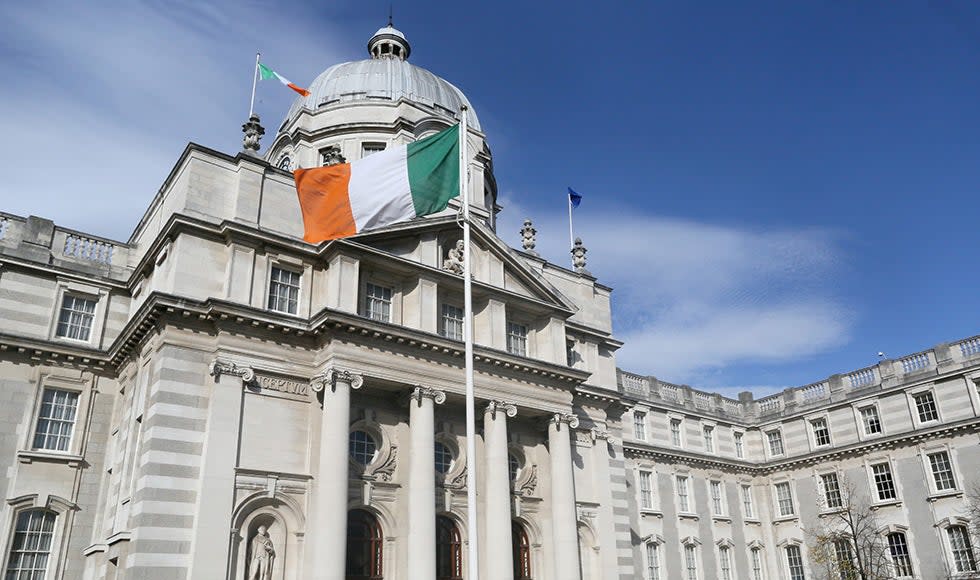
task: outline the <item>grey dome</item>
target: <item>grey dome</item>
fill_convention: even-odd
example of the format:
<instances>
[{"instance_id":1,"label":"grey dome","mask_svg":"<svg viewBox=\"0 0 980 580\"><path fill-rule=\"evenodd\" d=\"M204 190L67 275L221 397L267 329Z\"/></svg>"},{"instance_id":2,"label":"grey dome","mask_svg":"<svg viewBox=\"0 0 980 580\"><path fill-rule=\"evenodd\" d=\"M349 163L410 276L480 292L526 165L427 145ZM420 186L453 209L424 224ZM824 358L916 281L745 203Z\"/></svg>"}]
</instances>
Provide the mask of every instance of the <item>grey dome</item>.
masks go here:
<instances>
[{"instance_id":1,"label":"grey dome","mask_svg":"<svg viewBox=\"0 0 980 580\"><path fill-rule=\"evenodd\" d=\"M468 123L471 128L482 132L476 113L463 93L449 82L424 69L399 58L373 58L364 60L339 64L329 68L318 76L309 86L310 96L298 98L290 108L287 120L293 120L305 109L315 114L318 107L337 102L373 101L388 100L393 102L403 99L430 107L438 114L455 117L462 105L468 106Z\"/></svg>"}]
</instances>

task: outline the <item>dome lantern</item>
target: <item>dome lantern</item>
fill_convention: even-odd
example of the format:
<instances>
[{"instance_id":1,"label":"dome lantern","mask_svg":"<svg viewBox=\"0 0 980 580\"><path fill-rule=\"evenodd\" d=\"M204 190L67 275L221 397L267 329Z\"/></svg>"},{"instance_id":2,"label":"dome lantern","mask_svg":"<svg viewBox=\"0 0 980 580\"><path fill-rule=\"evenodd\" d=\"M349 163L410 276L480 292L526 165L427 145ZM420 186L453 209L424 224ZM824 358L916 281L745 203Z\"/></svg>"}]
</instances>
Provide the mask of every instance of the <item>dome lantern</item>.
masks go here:
<instances>
[{"instance_id":1,"label":"dome lantern","mask_svg":"<svg viewBox=\"0 0 980 580\"><path fill-rule=\"evenodd\" d=\"M372 59L377 59L392 58L406 61L412 48L403 33L394 27L390 20L388 25L378 30L369 41L367 48Z\"/></svg>"}]
</instances>

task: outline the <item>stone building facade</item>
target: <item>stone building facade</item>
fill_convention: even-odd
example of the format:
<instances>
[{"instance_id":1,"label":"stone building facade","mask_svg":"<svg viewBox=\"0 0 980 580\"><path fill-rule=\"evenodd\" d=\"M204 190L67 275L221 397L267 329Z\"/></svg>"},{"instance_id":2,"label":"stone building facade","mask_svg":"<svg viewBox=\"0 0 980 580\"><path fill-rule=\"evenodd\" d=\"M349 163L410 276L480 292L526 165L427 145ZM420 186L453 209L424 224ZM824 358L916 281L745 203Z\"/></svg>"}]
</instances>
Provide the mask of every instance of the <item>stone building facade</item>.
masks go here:
<instances>
[{"instance_id":1,"label":"stone building facade","mask_svg":"<svg viewBox=\"0 0 980 580\"><path fill-rule=\"evenodd\" d=\"M820 519L828 472L875 492L887 469L893 491L875 504L887 534L902 534L915 578L932 578L963 558L951 541L964 523L965 488L980 472L980 338L969 339L759 400L727 398L617 370L608 288L586 271L583 246L574 271L548 262L535 253L533 224L525 223L523 248L510 248L496 235L496 186L490 149L476 113L468 107L470 195L474 210L474 324L479 425L476 478L465 472L462 286L452 255L460 234L455 210L318 246L305 243L290 169L358 159L384 148L413 141L456 123L466 97L448 82L408 62L411 45L390 25L369 41L370 59L333 66L312 82L310 97L293 105L263 157L255 154L262 131L256 117L246 124L246 151L233 156L190 143L125 243L64 228L42 218L0 214L0 533L5 579L399 579L467 577L468 509L479 513L480 577L489 579L782 578L819 577L808 559L805 528ZM466 485L477 485L478 505L467 505Z\"/></svg>"}]
</instances>

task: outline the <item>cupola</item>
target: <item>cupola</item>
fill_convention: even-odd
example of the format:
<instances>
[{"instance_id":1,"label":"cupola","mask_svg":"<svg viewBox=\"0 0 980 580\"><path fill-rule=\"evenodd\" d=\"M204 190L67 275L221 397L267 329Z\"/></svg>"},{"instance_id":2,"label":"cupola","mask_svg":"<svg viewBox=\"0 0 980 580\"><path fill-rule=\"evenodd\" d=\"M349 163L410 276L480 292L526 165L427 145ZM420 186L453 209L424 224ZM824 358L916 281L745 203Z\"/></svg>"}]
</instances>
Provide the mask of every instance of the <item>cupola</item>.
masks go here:
<instances>
[{"instance_id":1,"label":"cupola","mask_svg":"<svg viewBox=\"0 0 980 580\"><path fill-rule=\"evenodd\" d=\"M371 38L368 43L368 50L372 59L378 59L391 58L403 60L407 59L410 53L411 49L410 45L403 33L394 27L390 19L388 25L378 30Z\"/></svg>"}]
</instances>

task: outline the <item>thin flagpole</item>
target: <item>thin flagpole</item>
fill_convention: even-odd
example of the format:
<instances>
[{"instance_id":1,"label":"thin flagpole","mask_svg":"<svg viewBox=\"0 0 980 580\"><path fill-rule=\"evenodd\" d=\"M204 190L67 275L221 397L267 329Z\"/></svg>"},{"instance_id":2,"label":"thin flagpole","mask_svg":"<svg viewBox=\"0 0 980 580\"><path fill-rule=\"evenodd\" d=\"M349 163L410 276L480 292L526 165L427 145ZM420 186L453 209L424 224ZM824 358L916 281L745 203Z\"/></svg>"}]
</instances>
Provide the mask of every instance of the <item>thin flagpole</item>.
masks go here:
<instances>
[{"instance_id":1,"label":"thin flagpole","mask_svg":"<svg viewBox=\"0 0 980 580\"><path fill-rule=\"evenodd\" d=\"M473 331L470 211L468 195L467 128L467 108L464 104L461 108L461 119L459 127L459 140L460 195L463 211L464 269L464 323L466 403L466 422L467 504L467 524L469 536L468 551L468 579L479 580L478 541L476 449L475 441L476 425L473 362Z\"/></svg>"},{"instance_id":2,"label":"thin flagpole","mask_svg":"<svg viewBox=\"0 0 980 580\"><path fill-rule=\"evenodd\" d=\"M574 246L574 239L572 219L572 211L573 209L571 195L571 190L567 194L568 207L569 229L570 251ZM573 265L574 267L574 258L572 258Z\"/></svg>"},{"instance_id":3,"label":"thin flagpole","mask_svg":"<svg viewBox=\"0 0 980 580\"><path fill-rule=\"evenodd\" d=\"M258 76L259 64L260 58L260 54L258 51L256 54L255 66L253 74L253 83L252 87L250 105L249 118L251 118L254 113L254 101L256 92L256 88Z\"/></svg>"}]
</instances>

